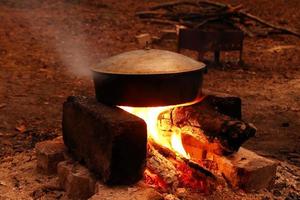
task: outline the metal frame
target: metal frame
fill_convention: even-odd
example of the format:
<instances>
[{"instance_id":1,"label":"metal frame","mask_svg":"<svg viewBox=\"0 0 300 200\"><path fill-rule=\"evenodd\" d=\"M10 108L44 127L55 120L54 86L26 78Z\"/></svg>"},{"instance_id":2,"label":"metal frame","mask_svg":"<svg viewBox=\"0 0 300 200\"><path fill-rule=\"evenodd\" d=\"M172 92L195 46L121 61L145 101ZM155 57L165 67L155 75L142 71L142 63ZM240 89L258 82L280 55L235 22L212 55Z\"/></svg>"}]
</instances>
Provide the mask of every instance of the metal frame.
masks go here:
<instances>
[{"instance_id":1,"label":"metal frame","mask_svg":"<svg viewBox=\"0 0 300 200\"><path fill-rule=\"evenodd\" d=\"M198 52L198 59L201 60L203 59L203 54L208 51L213 51L215 56L214 62L219 63L220 61L220 51L240 51L239 60L240 64L244 61L242 59L243 47L244 33L239 30L231 30L233 29L225 30L227 29L213 31L211 30L207 31L198 29L179 28L177 52L178 51L179 53L181 49L186 49L193 50Z\"/></svg>"}]
</instances>

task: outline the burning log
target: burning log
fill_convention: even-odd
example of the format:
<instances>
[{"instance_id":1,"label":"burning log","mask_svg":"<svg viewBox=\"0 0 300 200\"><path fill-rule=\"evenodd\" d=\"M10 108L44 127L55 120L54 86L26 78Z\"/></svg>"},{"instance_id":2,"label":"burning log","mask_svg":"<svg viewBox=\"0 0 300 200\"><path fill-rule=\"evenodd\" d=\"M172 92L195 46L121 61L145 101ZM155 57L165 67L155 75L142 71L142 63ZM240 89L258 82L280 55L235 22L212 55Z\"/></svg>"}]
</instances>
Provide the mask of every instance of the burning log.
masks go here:
<instances>
[{"instance_id":1,"label":"burning log","mask_svg":"<svg viewBox=\"0 0 300 200\"><path fill-rule=\"evenodd\" d=\"M253 191L261 189L266 188L272 184L276 175L276 169L278 163L267 158L265 158L251 151L241 147L238 152L227 156L222 156L209 152L207 153L205 158L201 155L199 156L197 152L199 151L197 148L186 145L186 151L190 153L192 159L198 160L197 164L206 169L208 169L217 176L220 175L224 178L229 185L235 188L241 188L247 191Z\"/></svg>"},{"instance_id":2,"label":"burning log","mask_svg":"<svg viewBox=\"0 0 300 200\"><path fill-rule=\"evenodd\" d=\"M209 171L190 159L182 157L181 155L177 154L173 151L154 142L151 142L150 148L157 150L160 154L166 158L176 159L177 160L184 163L195 171L196 173L200 173L204 175L213 179L215 179L216 178L214 174L213 174Z\"/></svg>"},{"instance_id":3,"label":"burning log","mask_svg":"<svg viewBox=\"0 0 300 200\"><path fill-rule=\"evenodd\" d=\"M233 113L229 114L236 117L234 118L223 114L218 110L222 110L223 113L230 113L230 107L235 104L225 103L228 98L222 98L211 96L207 96L200 102L192 105L172 108L160 114L158 118L159 122L158 127L165 135L179 129L182 136L183 144L186 144L190 146L194 146L199 149L204 156L206 152L213 152L219 155L230 154L237 151L242 144L251 137L255 135L256 129L253 125L240 120L239 121L240 114L234 115ZM229 96L229 100L233 100Z\"/></svg>"},{"instance_id":4,"label":"burning log","mask_svg":"<svg viewBox=\"0 0 300 200\"><path fill-rule=\"evenodd\" d=\"M220 182L216 182L216 177L212 173L208 171L198 164L192 161L177 154L173 151L158 144L151 140L148 145L147 168L145 172L146 179L151 185L155 187L155 183L158 189L174 191L179 187L186 187L196 191L202 192L206 193L212 190ZM157 179L153 180L149 181L149 179Z\"/></svg>"},{"instance_id":5,"label":"burning log","mask_svg":"<svg viewBox=\"0 0 300 200\"><path fill-rule=\"evenodd\" d=\"M213 152L207 152L206 157L197 155L200 149L196 147L190 146L183 141L186 150L190 155L190 159L182 157L173 151L154 142L150 141L151 145L147 146L156 152L153 156L159 155L169 163L177 169L177 175L179 182L179 186L189 187L190 188L195 189L199 188L207 192L218 185L224 185L228 184L235 188L242 188L248 191L256 190L268 187L272 182L275 176L277 164L275 162L258 155L246 149L242 148L236 153L226 156L214 154ZM227 183L224 183L225 179ZM211 185L212 182L215 185Z\"/></svg>"},{"instance_id":6,"label":"burning log","mask_svg":"<svg viewBox=\"0 0 300 200\"><path fill-rule=\"evenodd\" d=\"M165 183L172 188L174 188L178 187L178 182L179 184L178 178L178 174L176 169L173 163L161 154L150 145L149 145L147 157L148 157L147 162L147 167L150 171L155 173L155 174L159 175L160 179L161 177Z\"/></svg>"}]
</instances>

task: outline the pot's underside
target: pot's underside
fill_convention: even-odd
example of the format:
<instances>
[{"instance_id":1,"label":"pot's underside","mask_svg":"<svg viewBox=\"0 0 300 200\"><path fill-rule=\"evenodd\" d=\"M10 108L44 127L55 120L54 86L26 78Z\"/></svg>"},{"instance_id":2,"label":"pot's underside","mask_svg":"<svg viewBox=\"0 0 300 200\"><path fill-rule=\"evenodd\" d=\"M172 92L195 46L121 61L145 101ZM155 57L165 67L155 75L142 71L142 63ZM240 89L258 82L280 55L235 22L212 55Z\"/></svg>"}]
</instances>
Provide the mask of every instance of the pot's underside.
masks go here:
<instances>
[{"instance_id":1,"label":"pot's underside","mask_svg":"<svg viewBox=\"0 0 300 200\"><path fill-rule=\"evenodd\" d=\"M179 104L190 102L197 98L201 94L202 78L202 70L198 70L196 71L173 74L155 75L114 75L110 74L94 73L94 81L97 100L110 105L118 105L140 107L144 107L163 106Z\"/></svg>"}]
</instances>

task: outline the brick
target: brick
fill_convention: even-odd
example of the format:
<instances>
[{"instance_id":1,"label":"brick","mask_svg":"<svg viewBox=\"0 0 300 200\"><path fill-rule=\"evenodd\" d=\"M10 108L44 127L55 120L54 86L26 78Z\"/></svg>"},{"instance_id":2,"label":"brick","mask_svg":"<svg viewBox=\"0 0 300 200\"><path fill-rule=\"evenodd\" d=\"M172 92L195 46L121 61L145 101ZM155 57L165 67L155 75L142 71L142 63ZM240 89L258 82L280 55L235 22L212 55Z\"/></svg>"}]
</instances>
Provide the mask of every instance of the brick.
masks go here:
<instances>
[{"instance_id":1,"label":"brick","mask_svg":"<svg viewBox=\"0 0 300 200\"><path fill-rule=\"evenodd\" d=\"M52 174L56 173L57 169L57 164L61 161L65 159L65 155L66 149L65 145L64 145L62 137L58 137L57 139L40 142L35 145L36 154L37 160L37 168L39 172L47 174Z\"/></svg>"},{"instance_id":2,"label":"brick","mask_svg":"<svg viewBox=\"0 0 300 200\"><path fill-rule=\"evenodd\" d=\"M131 184L139 180L142 176L146 158L147 132L145 121L117 107L105 105L96 101L95 98L79 97L69 97L63 106L63 139L71 154L79 161L84 161L88 168L104 181L107 184Z\"/></svg>"},{"instance_id":3,"label":"brick","mask_svg":"<svg viewBox=\"0 0 300 200\"><path fill-rule=\"evenodd\" d=\"M57 168L59 179L60 184L61 186L65 191L68 198L73 199L86 199L92 196L95 192L95 187L96 181L94 177L89 171L87 168L79 164L69 160L70 161L63 161L59 163Z\"/></svg>"}]
</instances>

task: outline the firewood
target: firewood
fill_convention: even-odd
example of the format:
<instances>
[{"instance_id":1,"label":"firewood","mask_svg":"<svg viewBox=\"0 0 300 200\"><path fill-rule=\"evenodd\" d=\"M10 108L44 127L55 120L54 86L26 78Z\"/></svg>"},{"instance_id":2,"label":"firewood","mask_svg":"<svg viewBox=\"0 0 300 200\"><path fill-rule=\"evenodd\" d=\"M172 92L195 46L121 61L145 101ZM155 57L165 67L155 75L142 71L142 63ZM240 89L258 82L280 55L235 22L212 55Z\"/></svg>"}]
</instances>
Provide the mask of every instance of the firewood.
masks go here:
<instances>
[{"instance_id":1,"label":"firewood","mask_svg":"<svg viewBox=\"0 0 300 200\"><path fill-rule=\"evenodd\" d=\"M173 16L183 20L195 20L211 18L215 18L220 19L228 17L229 17L234 14L233 13L227 11L216 13L179 13L175 16Z\"/></svg>"},{"instance_id":2,"label":"firewood","mask_svg":"<svg viewBox=\"0 0 300 200\"><path fill-rule=\"evenodd\" d=\"M244 148L240 148L238 152L228 156L223 156L217 155L213 153L208 152L205 158L201 155L197 155L200 149L193 147L189 146L185 146L186 151L190 153L191 159L198 160L196 163L205 169L209 169L215 176L221 175L224 177L228 184L235 188L240 188L244 189L248 191L262 189L268 187L273 182L276 175L276 171L277 163L271 160L258 155L251 151Z\"/></svg>"},{"instance_id":3,"label":"firewood","mask_svg":"<svg viewBox=\"0 0 300 200\"><path fill-rule=\"evenodd\" d=\"M166 182L171 188L175 188L177 187L179 182L178 179L178 175L177 170L171 161L169 160L161 154L155 149L154 149L152 145L149 145L148 148L147 161L147 165L146 165L148 169L156 174Z\"/></svg>"},{"instance_id":4,"label":"firewood","mask_svg":"<svg viewBox=\"0 0 300 200\"><path fill-rule=\"evenodd\" d=\"M215 21L219 19L218 17L213 17L205 19L200 22L196 24L195 24L194 28L197 29L199 29L206 24L210 22L211 22Z\"/></svg>"},{"instance_id":5,"label":"firewood","mask_svg":"<svg viewBox=\"0 0 300 200\"><path fill-rule=\"evenodd\" d=\"M170 189L174 191L178 186L182 187L186 187L200 191L205 192L213 188L218 184L222 184L222 181L220 181L220 176L215 176L214 174L207 170L199 164L195 162L190 159L183 157L171 150L158 144L151 140L150 139L148 146L148 151L150 151L150 158L155 160L149 163L149 157L148 160L147 166L151 171L155 170L154 172L160 176L164 180L169 180L168 184L172 186ZM167 173L171 174L166 174L160 171L161 167L164 171L167 166ZM176 170L176 177L173 171L173 165ZM172 167L170 172L170 166ZM162 164L159 166L157 165Z\"/></svg>"},{"instance_id":6,"label":"firewood","mask_svg":"<svg viewBox=\"0 0 300 200\"><path fill-rule=\"evenodd\" d=\"M140 20L147 22L160 24L171 25L182 25L188 27L193 27L194 24L192 22L180 20L180 21L167 20L163 19L150 18L147 18L143 19Z\"/></svg>"},{"instance_id":7,"label":"firewood","mask_svg":"<svg viewBox=\"0 0 300 200\"><path fill-rule=\"evenodd\" d=\"M272 24L258 17L244 11L242 5L233 6L229 4L226 4L208 0L200 0L196 1L190 0L180 0L171 2L163 3L150 7L150 11L137 12L137 15L145 21L174 25L184 25L190 28L199 28L208 23L217 21L220 23L224 23L224 21L230 24L234 27L242 31L246 34L251 37L264 35L265 36L276 33L277 34L290 34L295 36L300 37L300 33L293 30ZM248 21L250 20L253 22L251 27L256 27L263 26L264 31L260 31L260 32L255 29L251 28L251 32ZM187 5L193 8L189 11L180 11L180 6L187 6ZM235 19L239 19L238 21Z\"/></svg>"},{"instance_id":8,"label":"firewood","mask_svg":"<svg viewBox=\"0 0 300 200\"><path fill-rule=\"evenodd\" d=\"M220 3L207 0L200 0L196 1L190 0L177 0L179 1L168 2L159 4L155 6L150 7L150 10L156 10L158 9L171 7L181 5L187 5L198 6L202 4L218 7L226 8L229 7L228 5Z\"/></svg>"},{"instance_id":9,"label":"firewood","mask_svg":"<svg viewBox=\"0 0 300 200\"><path fill-rule=\"evenodd\" d=\"M275 25L272 24L267 22L264 20L260 18L249 13L246 13L245 11L241 11L239 12L240 14L245 16L262 24L277 30L283 32L281 33L285 33L290 34L295 36L300 37L300 33L294 31L290 29Z\"/></svg>"},{"instance_id":10,"label":"firewood","mask_svg":"<svg viewBox=\"0 0 300 200\"><path fill-rule=\"evenodd\" d=\"M213 1L205 0L199 0L198 3L199 4L204 4L208 5L213 6L224 8L228 8L232 6L225 4Z\"/></svg>"},{"instance_id":11,"label":"firewood","mask_svg":"<svg viewBox=\"0 0 300 200\"><path fill-rule=\"evenodd\" d=\"M197 3L195 1L183 0L179 0L181 1L168 2L159 4L155 6L150 7L150 10L156 10L158 9L171 7L173 6L185 4L186 5L192 5L197 6Z\"/></svg>"},{"instance_id":12,"label":"firewood","mask_svg":"<svg viewBox=\"0 0 300 200\"><path fill-rule=\"evenodd\" d=\"M230 20L226 20L226 22L227 22L238 29L239 29L245 33L247 35L252 38L253 37L255 37L255 34L247 28L247 27L240 23L234 22Z\"/></svg>"},{"instance_id":13,"label":"firewood","mask_svg":"<svg viewBox=\"0 0 300 200\"><path fill-rule=\"evenodd\" d=\"M206 101L207 99L210 103L210 105L217 109L217 111L221 113L222 114L241 120L242 118L242 103L241 98L227 94L219 92L212 91L205 89L203 89L203 93L206 94Z\"/></svg>"},{"instance_id":14,"label":"firewood","mask_svg":"<svg viewBox=\"0 0 300 200\"><path fill-rule=\"evenodd\" d=\"M174 129L180 129L182 135L190 145L198 146L203 152L207 151L211 151L217 154L222 155L229 154L237 151L244 142L255 134L256 130L254 126L236 118L230 117L219 112L215 102L216 97L210 96L206 96L201 102L191 105L172 108L160 114L158 118L159 121L158 126L160 130L166 135Z\"/></svg>"},{"instance_id":15,"label":"firewood","mask_svg":"<svg viewBox=\"0 0 300 200\"><path fill-rule=\"evenodd\" d=\"M177 154L173 151L156 143L155 142L150 140L151 146L151 148L157 150L160 154L166 158L171 158L176 160L180 162L184 162L187 166L191 167L196 173L200 173L205 175L206 176L211 178L214 179L216 178L215 175L208 170L206 169L202 166L190 159L182 157L181 155Z\"/></svg>"}]
</instances>

